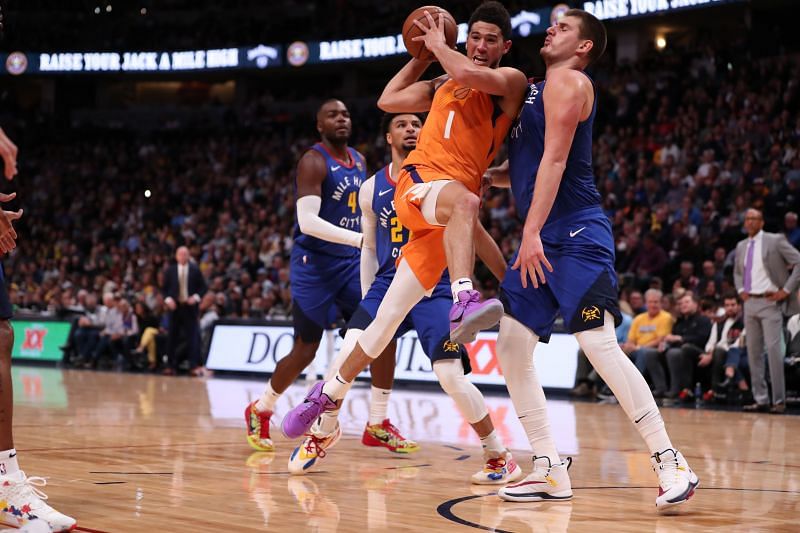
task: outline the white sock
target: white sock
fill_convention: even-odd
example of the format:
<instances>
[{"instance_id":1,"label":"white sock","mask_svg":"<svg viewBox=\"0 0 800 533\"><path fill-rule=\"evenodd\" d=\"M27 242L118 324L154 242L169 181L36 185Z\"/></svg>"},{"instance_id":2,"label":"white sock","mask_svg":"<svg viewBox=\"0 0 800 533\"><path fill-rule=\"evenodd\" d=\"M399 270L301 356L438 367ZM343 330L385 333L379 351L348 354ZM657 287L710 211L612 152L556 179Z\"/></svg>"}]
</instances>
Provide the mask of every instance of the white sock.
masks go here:
<instances>
[{"instance_id":1,"label":"white sock","mask_svg":"<svg viewBox=\"0 0 800 533\"><path fill-rule=\"evenodd\" d=\"M258 412L273 411L275 404L282 394L275 391L272 387L271 382L268 382L264 392L255 405L255 407Z\"/></svg>"},{"instance_id":2,"label":"white sock","mask_svg":"<svg viewBox=\"0 0 800 533\"><path fill-rule=\"evenodd\" d=\"M336 409L331 411L327 411L322 414L318 422L318 429L321 434L326 436L331 434L336 428L338 422L338 418L340 409Z\"/></svg>"},{"instance_id":3,"label":"white sock","mask_svg":"<svg viewBox=\"0 0 800 533\"><path fill-rule=\"evenodd\" d=\"M17 453L15 449L9 449L11 450L0 451L0 475L11 475L15 474L19 471L19 467L17 459Z\"/></svg>"},{"instance_id":4,"label":"white sock","mask_svg":"<svg viewBox=\"0 0 800 533\"><path fill-rule=\"evenodd\" d=\"M454 302L458 302L458 293L465 290L473 290L473 284L471 278L459 278L451 283L451 289Z\"/></svg>"},{"instance_id":5,"label":"white sock","mask_svg":"<svg viewBox=\"0 0 800 533\"><path fill-rule=\"evenodd\" d=\"M384 420L388 418L388 407L391 389L384 389L373 386L371 388L371 397L368 424L373 425L381 424Z\"/></svg>"},{"instance_id":6,"label":"white sock","mask_svg":"<svg viewBox=\"0 0 800 533\"><path fill-rule=\"evenodd\" d=\"M505 377L508 390L519 419L528 437L532 451L536 456L549 458L552 465L561 462L550 428L546 407L546 401L543 389L539 382L533 359L533 352L539 338L524 325L508 316L504 316L500 323L500 331L496 347L496 351L501 370Z\"/></svg>"},{"instance_id":7,"label":"white sock","mask_svg":"<svg viewBox=\"0 0 800 533\"><path fill-rule=\"evenodd\" d=\"M482 447L485 450L501 453L505 451L505 447L502 442L497 435L496 430L491 430L493 431L486 436L480 438Z\"/></svg>"},{"instance_id":8,"label":"white sock","mask_svg":"<svg viewBox=\"0 0 800 533\"><path fill-rule=\"evenodd\" d=\"M606 311L604 327L578 333L576 337L580 346L595 369L612 391L623 409L645 441L651 453L659 452L673 447L665 428L663 420L649 388L643 376L621 349L617 343L612 315Z\"/></svg>"},{"instance_id":9,"label":"white sock","mask_svg":"<svg viewBox=\"0 0 800 533\"><path fill-rule=\"evenodd\" d=\"M354 382L347 382L338 371L333 379L325 382L322 391L326 395L333 400L336 401L344 398Z\"/></svg>"}]
</instances>

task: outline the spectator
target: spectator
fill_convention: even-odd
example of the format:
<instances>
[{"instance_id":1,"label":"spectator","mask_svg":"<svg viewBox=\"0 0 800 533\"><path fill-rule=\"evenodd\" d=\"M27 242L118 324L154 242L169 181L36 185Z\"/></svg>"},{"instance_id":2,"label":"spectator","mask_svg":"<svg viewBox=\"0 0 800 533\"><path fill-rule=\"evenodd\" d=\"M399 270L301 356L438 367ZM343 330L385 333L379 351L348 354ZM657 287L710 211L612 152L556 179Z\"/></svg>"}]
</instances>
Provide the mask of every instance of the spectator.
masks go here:
<instances>
[{"instance_id":1,"label":"spectator","mask_svg":"<svg viewBox=\"0 0 800 533\"><path fill-rule=\"evenodd\" d=\"M784 233L788 241L796 248L800 247L800 227L798 227L798 215L794 212L787 212L784 217Z\"/></svg>"},{"instance_id":2,"label":"spectator","mask_svg":"<svg viewBox=\"0 0 800 533\"><path fill-rule=\"evenodd\" d=\"M634 257L629 269L630 271L634 272L639 283L647 284L653 276L657 276L666 265L668 261L667 255L663 249L657 243L652 235L648 234L644 236L641 247Z\"/></svg>"},{"instance_id":3,"label":"spectator","mask_svg":"<svg viewBox=\"0 0 800 533\"><path fill-rule=\"evenodd\" d=\"M671 402L679 399L684 400L692 398L694 394L691 385L706 342L711 332L711 321L699 311L697 297L693 292L687 290L678 298L679 317L672 329L672 333L665 337L660 348L664 352L670 376L670 389L664 399Z\"/></svg>"},{"instance_id":4,"label":"spectator","mask_svg":"<svg viewBox=\"0 0 800 533\"><path fill-rule=\"evenodd\" d=\"M181 246L176 251L175 257L176 263L168 267L164 277L165 281L163 292L165 296L165 303L169 312L169 322L167 351L169 362L164 374L173 375L177 372L178 366L177 351L180 343L185 343L191 375L200 376L204 374L199 361L200 353L199 304L207 289L206 283L200 270L194 262L190 262L189 249L185 246Z\"/></svg>"},{"instance_id":5,"label":"spectator","mask_svg":"<svg viewBox=\"0 0 800 533\"><path fill-rule=\"evenodd\" d=\"M704 395L704 399L709 400L713 398L716 392L727 388L733 381L739 371L740 353L733 354L730 360L728 356L730 349L734 347L739 351L739 339L744 326L741 306L738 296L731 292L724 297L724 315L722 321L715 321L712 325L711 332L705 346L705 350L698 363L699 367L706 368L710 365L711 373L709 394Z\"/></svg>"},{"instance_id":6,"label":"spectator","mask_svg":"<svg viewBox=\"0 0 800 533\"><path fill-rule=\"evenodd\" d=\"M658 347L663 340L672 330L673 318L670 314L662 309L662 292L657 289L649 289L645 294L645 303L647 311L636 316L631 324L627 340L622 346L623 350L629 355L643 375L649 375L653 388L654 397L663 397L667 389L666 377L660 361Z\"/></svg>"},{"instance_id":7,"label":"spectator","mask_svg":"<svg viewBox=\"0 0 800 533\"><path fill-rule=\"evenodd\" d=\"M744 406L747 411L770 411L777 414L785 413L785 395L784 364L785 346L783 332L784 314L791 314L798 309L796 297L788 298L797 288L800 283L800 252L790 245L783 234L768 233L763 231L764 221L762 212L752 208L747 210L744 226L749 238L740 241L736 248L735 279L736 287L744 303L744 324L747 331L746 339L754 403ZM768 355L772 390L772 404L771 408L765 373L765 362L762 355L765 349Z\"/></svg>"}]
</instances>

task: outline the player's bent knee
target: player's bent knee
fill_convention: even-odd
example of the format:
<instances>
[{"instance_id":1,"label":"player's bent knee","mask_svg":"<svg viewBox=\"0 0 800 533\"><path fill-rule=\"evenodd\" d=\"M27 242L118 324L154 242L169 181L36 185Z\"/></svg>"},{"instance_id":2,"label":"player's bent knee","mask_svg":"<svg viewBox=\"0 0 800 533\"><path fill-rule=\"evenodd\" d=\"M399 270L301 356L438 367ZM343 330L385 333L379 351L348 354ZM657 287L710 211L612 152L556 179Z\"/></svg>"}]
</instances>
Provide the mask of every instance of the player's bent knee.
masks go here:
<instances>
[{"instance_id":1,"label":"player's bent knee","mask_svg":"<svg viewBox=\"0 0 800 533\"><path fill-rule=\"evenodd\" d=\"M482 420L488 413L483 396L477 388L465 375L462 362L458 359L446 359L433 362L433 368L442 388L454 401L464 417L470 424L474 424Z\"/></svg>"}]
</instances>

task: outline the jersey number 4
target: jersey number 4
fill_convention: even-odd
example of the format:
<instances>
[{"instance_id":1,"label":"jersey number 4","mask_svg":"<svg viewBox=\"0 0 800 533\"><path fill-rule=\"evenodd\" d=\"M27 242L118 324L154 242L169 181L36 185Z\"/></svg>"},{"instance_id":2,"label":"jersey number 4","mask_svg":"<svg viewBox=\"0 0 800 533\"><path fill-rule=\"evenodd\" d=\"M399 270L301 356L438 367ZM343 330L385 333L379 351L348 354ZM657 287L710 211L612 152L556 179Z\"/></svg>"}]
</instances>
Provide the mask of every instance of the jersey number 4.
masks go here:
<instances>
[{"instance_id":1,"label":"jersey number 4","mask_svg":"<svg viewBox=\"0 0 800 533\"><path fill-rule=\"evenodd\" d=\"M355 214L357 207L358 203L358 193L354 191L349 194L348 199L347 205L351 208L353 214L354 212Z\"/></svg>"}]
</instances>

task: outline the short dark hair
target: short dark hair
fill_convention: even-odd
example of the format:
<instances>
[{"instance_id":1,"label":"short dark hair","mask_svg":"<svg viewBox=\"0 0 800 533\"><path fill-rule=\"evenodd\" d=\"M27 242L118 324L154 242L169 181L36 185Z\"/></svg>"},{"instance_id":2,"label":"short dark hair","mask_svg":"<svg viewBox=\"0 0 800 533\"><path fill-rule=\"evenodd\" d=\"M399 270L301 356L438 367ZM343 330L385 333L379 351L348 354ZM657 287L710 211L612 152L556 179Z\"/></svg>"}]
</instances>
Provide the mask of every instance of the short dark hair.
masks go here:
<instances>
[{"instance_id":1,"label":"short dark hair","mask_svg":"<svg viewBox=\"0 0 800 533\"><path fill-rule=\"evenodd\" d=\"M723 302L726 300L733 299L737 301L737 303L740 303L740 299L738 294L735 292L731 291L727 291L722 297Z\"/></svg>"},{"instance_id":2,"label":"short dark hair","mask_svg":"<svg viewBox=\"0 0 800 533\"><path fill-rule=\"evenodd\" d=\"M424 123L424 118L422 114L414 112L407 113L385 113L382 118L381 123L381 129L380 131L384 134L389 133L392 121L396 117L400 115L413 115L419 118L420 122Z\"/></svg>"},{"instance_id":3,"label":"short dark hair","mask_svg":"<svg viewBox=\"0 0 800 533\"><path fill-rule=\"evenodd\" d=\"M565 12L563 16L569 16L579 18L581 22L579 34L580 38L592 41L593 47L587 56L590 65L601 57L605 50L607 45L607 35L605 27L601 21L595 16L588 12L580 9L571 9Z\"/></svg>"},{"instance_id":4,"label":"short dark hair","mask_svg":"<svg viewBox=\"0 0 800 533\"><path fill-rule=\"evenodd\" d=\"M512 29L510 15L507 9L498 1L491 0L483 3L475 9L470 18L468 24L468 30L471 31L473 24L478 21L493 24L499 27L504 40L510 40L512 35Z\"/></svg>"}]
</instances>

